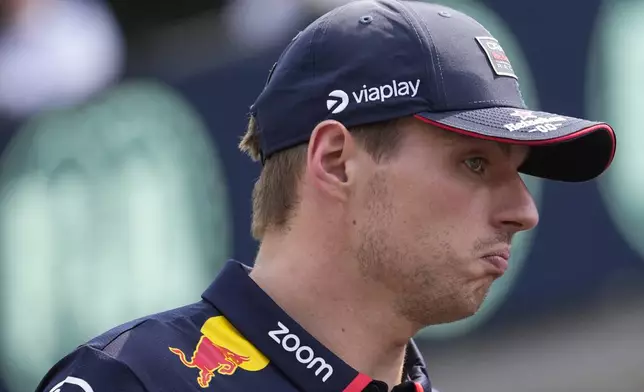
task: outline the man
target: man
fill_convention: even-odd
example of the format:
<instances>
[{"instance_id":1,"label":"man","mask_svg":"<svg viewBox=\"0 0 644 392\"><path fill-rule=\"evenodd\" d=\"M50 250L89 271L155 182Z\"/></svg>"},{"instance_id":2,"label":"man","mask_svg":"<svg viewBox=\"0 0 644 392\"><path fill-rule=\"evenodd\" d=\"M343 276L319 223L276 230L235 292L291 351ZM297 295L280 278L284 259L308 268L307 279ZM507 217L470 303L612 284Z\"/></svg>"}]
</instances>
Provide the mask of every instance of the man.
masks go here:
<instances>
[{"instance_id":1,"label":"man","mask_svg":"<svg viewBox=\"0 0 644 392\"><path fill-rule=\"evenodd\" d=\"M251 121L240 148L264 165L253 194L253 235L262 243L252 270L230 260L199 303L123 325L81 347L60 362L45 378L37 391L72 391L74 386L93 391L171 391L201 389L217 391L432 391L429 377L412 337L424 326L459 320L476 313L493 281L507 269L513 234L536 226L538 214L519 172L560 181L585 181L599 176L609 165L615 153L615 135L610 125L525 109L511 64L499 43L481 26L468 16L443 6L390 0L366 0L349 3L321 17L293 39L271 71L268 82L251 109Z\"/></svg>"}]
</instances>

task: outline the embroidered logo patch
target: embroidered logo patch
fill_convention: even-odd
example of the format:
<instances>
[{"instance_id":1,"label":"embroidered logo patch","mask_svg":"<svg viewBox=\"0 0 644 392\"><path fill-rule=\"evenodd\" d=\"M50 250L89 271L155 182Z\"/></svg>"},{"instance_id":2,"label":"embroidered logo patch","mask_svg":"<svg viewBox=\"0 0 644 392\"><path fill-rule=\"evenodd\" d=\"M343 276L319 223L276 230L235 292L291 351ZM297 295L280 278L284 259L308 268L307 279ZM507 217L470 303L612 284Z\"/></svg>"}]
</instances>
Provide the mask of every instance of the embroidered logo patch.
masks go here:
<instances>
[{"instance_id":1,"label":"embroidered logo patch","mask_svg":"<svg viewBox=\"0 0 644 392\"><path fill-rule=\"evenodd\" d=\"M476 37L477 41L484 51L495 74L501 76L506 76L518 79L506 54L501 46L495 38L489 37Z\"/></svg>"}]
</instances>

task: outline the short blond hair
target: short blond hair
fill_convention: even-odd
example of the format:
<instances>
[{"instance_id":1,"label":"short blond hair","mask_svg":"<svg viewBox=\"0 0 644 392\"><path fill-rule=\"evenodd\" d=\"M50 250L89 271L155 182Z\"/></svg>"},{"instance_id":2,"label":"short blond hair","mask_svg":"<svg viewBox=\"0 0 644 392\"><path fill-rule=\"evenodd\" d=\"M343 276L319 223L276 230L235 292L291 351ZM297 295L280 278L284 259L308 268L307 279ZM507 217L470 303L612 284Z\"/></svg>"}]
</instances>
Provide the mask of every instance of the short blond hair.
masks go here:
<instances>
[{"instance_id":1,"label":"short blond hair","mask_svg":"<svg viewBox=\"0 0 644 392\"><path fill-rule=\"evenodd\" d=\"M252 215L251 232L254 238L260 241L267 230L275 230L284 231L289 229L289 222L293 215L299 199L297 190L299 181L305 165L308 143L302 144L276 153L265 161L259 178L255 183L252 195ZM396 120L391 120L349 128L350 131L360 145L378 162L393 155L399 144L401 133ZM244 136L239 144L239 149L255 161L262 159L257 126L255 118L251 116Z\"/></svg>"}]
</instances>

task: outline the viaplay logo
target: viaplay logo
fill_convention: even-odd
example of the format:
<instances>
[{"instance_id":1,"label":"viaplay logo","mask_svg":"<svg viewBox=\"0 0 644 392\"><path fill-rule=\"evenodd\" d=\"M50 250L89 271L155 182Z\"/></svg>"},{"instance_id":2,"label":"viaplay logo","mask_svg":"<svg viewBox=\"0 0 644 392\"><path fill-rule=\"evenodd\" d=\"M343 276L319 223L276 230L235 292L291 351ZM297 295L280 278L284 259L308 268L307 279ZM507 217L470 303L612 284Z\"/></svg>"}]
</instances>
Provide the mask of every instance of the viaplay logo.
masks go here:
<instances>
[{"instance_id":1,"label":"viaplay logo","mask_svg":"<svg viewBox=\"0 0 644 392\"><path fill-rule=\"evenodd\" d=\"M94 392L94 390L85 380L78 378L69 376L64 380L53 387L49 392L61 392L64 385L75 385L79 387L83 392ZM78 389L70 388L66 388L65 391L71 391L75 390L78 391Z\"/></svg>"},{"instance_id":2,"label":"viaplay logo","mask_svg":"<svg viewBox=\"0 0 644 392\"><path fill-rule=\"evenodd\" d=\"M269 361L264 355L241 335L230 323L227 319L222 316L209 318L201 329L202 335L190 359L186 355L182 350L172 347L168 349L178 356L182 364L189 368L198 369L199 373L197 379L198 384L203 388L207 388L216 374L227 376L231 376L239 369L247 371L260 371L268 365Z\"/></svg>"},{"instance_id":3,"label":"viaplay logo","mask_svg":"<svg viewBox=\"0 0 644 392\"><path fill-rule=\"evenodd\" d=\"M347 107L349 102L349 98L347 93L341 90L333 90L329 95L329 97L326 102L327 104L327 109L331 111L331 113L336 114L342 112Z\"/></svg>"},{"instance_id":4,"label":"viaplay logo","mask_svg":"<svg viewBox=\"0 0 644 392\"><path fill-rule=\"evenodd\" d=\"M372 87L367 87L367 85L363 85L361 90L351 92L351 96L356 104L378 101L381 102L398 97L406 96L415 97L418 92L420 84L420 78L413 81L400 81L392 80L390 83ZM326 104L328 109L333 114L338 114L345 110L350 102L350 98L349 94L342 90L337 89L328 94Z\"/></svg>"}]
</instances>

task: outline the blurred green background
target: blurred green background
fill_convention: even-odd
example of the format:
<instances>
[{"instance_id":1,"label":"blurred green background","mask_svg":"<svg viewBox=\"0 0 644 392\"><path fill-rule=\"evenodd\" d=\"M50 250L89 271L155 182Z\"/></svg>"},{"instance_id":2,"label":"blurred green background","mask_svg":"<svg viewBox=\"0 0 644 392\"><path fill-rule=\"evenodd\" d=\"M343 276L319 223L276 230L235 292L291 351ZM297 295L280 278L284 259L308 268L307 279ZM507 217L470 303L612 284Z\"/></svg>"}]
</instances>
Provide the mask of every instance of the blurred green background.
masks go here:
<instances>
[{"instance_id":1,"label":"blurred green background","mask_svg":"<svg viewBox=\"0 0 644 392\"><path fill-rule=\"evenodd\" d=\"M111 327L140 316L197 301L224 261L231 256L251 265L257 244L249 236L251 187L260 170L235 149L244 129L248 108L262 88L269 69L285 45L303 26L342 0L187 1L178 3L54 0L13 0L2 3L0 39L0 392L32 391L47 369L76 346ZM524 177L542 213L539 228L518 237L508 273L496 283L478 315L468 319L423 330L418 337L435 385L442 391L644 391L644 136L639 119L644 105L644 0L554 0L514 2L510 0L441 0L481 21L501 41L517 72L526 102L533 108L611 122L618 134L618 153L612 168L598 180L580 184L560 184Z\"/></svg>"}]
</instances>

